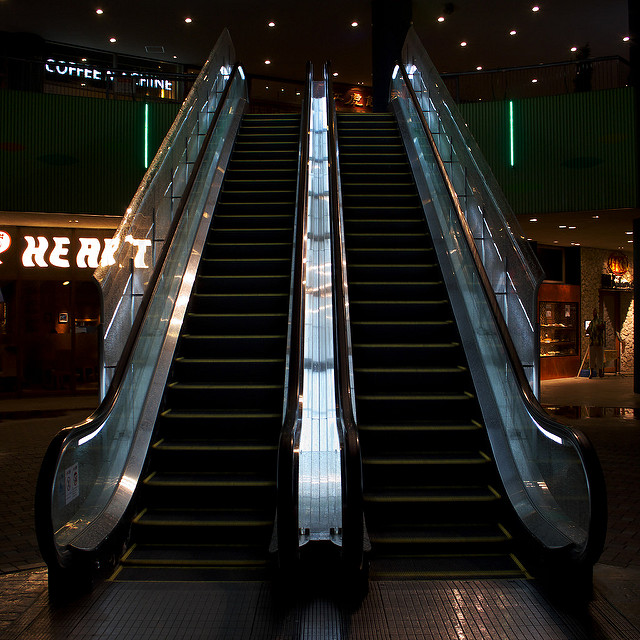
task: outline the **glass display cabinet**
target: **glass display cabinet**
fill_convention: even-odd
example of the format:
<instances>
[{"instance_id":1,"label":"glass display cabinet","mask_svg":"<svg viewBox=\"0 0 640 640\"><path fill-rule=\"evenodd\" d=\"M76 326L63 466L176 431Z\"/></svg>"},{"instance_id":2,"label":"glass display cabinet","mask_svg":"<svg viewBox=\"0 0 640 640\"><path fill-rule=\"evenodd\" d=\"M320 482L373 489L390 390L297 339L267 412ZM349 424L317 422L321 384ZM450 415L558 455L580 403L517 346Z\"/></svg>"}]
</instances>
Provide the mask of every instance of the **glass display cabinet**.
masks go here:
<instances>
[{"instance_id":1,"label":"glass display cabinet","mask_svg":"<svg viewBox=\"0 0 640 640\"><path fill-rule=\"evenodd\" d=\"M540 343L540 357L563 356L578 356L578 304L574 302L561 302L539 301Z\"/></svg>"}]
</instances>

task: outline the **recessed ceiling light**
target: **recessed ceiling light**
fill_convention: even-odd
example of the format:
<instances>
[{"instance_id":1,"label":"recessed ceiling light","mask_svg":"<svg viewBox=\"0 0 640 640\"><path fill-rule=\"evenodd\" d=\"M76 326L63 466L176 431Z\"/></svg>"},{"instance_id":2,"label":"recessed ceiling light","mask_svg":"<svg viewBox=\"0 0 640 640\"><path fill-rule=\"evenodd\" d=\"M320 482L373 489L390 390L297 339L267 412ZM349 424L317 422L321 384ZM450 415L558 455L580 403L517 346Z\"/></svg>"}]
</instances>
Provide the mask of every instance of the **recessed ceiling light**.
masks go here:
<instances>
[{"instance_id":1,"label":"recessed ceiling light","mask_svg":"<svg viewBox=\"0 0 640 640\"><path fill-rule=\"evenodd\" d=\"M623 41L626 42L630 41L630 37L629 36L625 36L624 38L623 36Z\"/></svg>"},{"instance_id":2,"label":"recessed ceiling light","mask_svg":"<svg viewBox=\"0 0 640 640\"><path fill-rule=\"evenodd\" d=\"M536 83L539 81L535 78L531 80L532 83Z\"/></svg>"},{"instance_id":3,"label":"recessed ceiling light","mask_svg":"<svg viewBox=\"0 0 640 640\"><path fill-rule=\"evenodd\" d=\"M633 240L629 240L626 242L630 243L633 243Z\"/></svg>"},{"instance_id":4,"label":"recessed ceiling light","mask_svg":"<svg viewBox=\"0 0 640 640\"><path fill-rule=\"evenodd\" d=\"M461 43L460 41L460 46L462 47L466 47L468 43L466 41L462 41Z\"/></svg>"},{"instance_id":5,"label":"recessed ceiling light","mask_svg":"<svg viewBox=\"0 0 640 640\"><path fill-rule=\"evenodd\" d=\"M115 43L117 41L115 37L112 37L108 40L112 43Z\"/></svg>"},{"instance_id":6,"label":"recessed ceiling light","mask_svg":"<svg viewBox=\"0 0 640 640\"><path fill-rule=\"evenodd\" d=\"M570 51L572 52L576 52L577 51L577 47L576 46L572 46L574 47L571 47Z\"/></svg>"},{"instance_id":7,"label":"recessed ceiling light","mask_svg":"<svg viewBox=\"0 0 640 640\"><path fill-rule=\"evenodd\" d=\"M87 62L87 58L82 58L81 61L83 62Z\"/></svg>"},{"instance_id":8,"label":"recessed ceiling light","mask_svg":"<svg viewBox=\"0 0 640 640\"><path fill-rule=\"evenodd\" d=\"M599 215L595 215L591 217L594 219L599 219Z\"/></svg>"},{"instance_id":9,"label":"recessed ceiling light","mask_svg":"<svg viewBox=\"0 0 640 640\"><path fill-rule=\"evenodd\" d=\"M267 60L264 61L264 64L269 65L271 64L271 61L267 59Z\"/></svg>"},{"instance_id":10,"label":"recessed ceiling light","mask_svg":"<svg viewBox=\"0 0 640 640\"><path fill-rule=\"evenodd\" d=\"M276 22L270 21L268 24L268 26L272 28L276 26L275 23Z\"/></svg>"},{"instance_id":11,"label":"recessed ceiling light","mask_svg":"<svg viewBox=\"0 0 640 640\"><path fill-rule=\"evenodd\" d=\"M190 17L186 17L184 20L184 22L190 24L188 23L192 23L192 18Z\"/></svg>"},{"instance_id":12,"label":"recessed ceiling light","mask_svg":"<svg viewBox=\"0 0 640 640\"><path fill-rule=\"evenodd\" d=\"M101 15L104 13L103 9L99 8L97 9L96 10L96 14Z\"/></svg>"},{"instance_id":13,"label":"recessed ceiling light","mask_svg":"<svg viewBox=\"0 0 640 640\"><path fill-rule=\"evenodd\" d=\"M529 221L529 222L534 223L538 221L538 219L536 218L531 218Z\"/></svg>"},{"instance_id":14,"label":"recessed ceiling light","mask_svg":"<svg viewBox=\"0 0 640 640\"><path fill-rule=\"evenodd\" d=\"M508 33L512 36L516 35L517 33L517 31L516 30L512 30Z\"/></svg>"},{"instance_id":15,"label":"recessed ceiling light","mask_svg":"<svg viewBox=\"0 0 640 640\"><path fill-rule=\"evenodd\" d=\"M177 59L179 57L177 55L173 55L173 59Z\"/></svg>"},{"instance_id":16,"label":"recessed ceiling light","mask_svg":"<svg viewBox=\"0 0 640 640\"><path fill-rule=\"evenodd\" d=\"M483 67L481 66L477 66L476 69L477 70L479 71L483 69Z\"/></svg>"},{"instance_id":17,"label":"recessed ceiling light","mask_svg":"<svg viewBox=\"0 0 640 640\"><path fill-rule=\"evenodd\" d=\"M439 18L438 16L438 22L444 22L445 20L444 16L440 16Z\"/></svg>"},{"instance_id":18,"label":"recessed ceiling light","mask_svg":"<svg viewBox=\"0 0 640 640\"><path fill-rule=\"evenodd\" d=\"M557 228L564 229L568 227L565 225L559 225L559 227Z\"/></svg>"},{"instance_id":19,"label":"recessed ceiling light","mask_svg":"<svg viewBox=\"0 0 640 640\"><path fill-rule=\"evenodd\" d=\"M533 6L532 9L533 12L538 12L540 9L540 7L536 5L537 6Z\"/></svg>"},{"instance_id":20,"label":"recessed ceiling light","mask_svg":"<svg viewBox=\"0 0 640 640\"><path fill-rule=\"evenodd\" d=\"M359 26L359 23L357 21L353 21L351 24L352 28L353 26L354 28Z\"/></svg>"},{"instance_id":21,"label":"recessed ceiling light","mask_svg":"<svg viewBox=\"0 0 640 640\"><path fill-rule=\"evenodd\" d=\"M628 235L633 235L633 231L626 231L625 234Z\"/></svg>"},{"instance_id":22,"label":"recessed ceiling light","mask_svg":"<svg viewBox=\"0 0 640 640\"><path fill-rule=\"evenodd\" d=\"M335 77L337 77L339 75L338 72L333 72L332 76L333 75Z\"/></svg>"},{"instance_id":23,"label":"recessed ceiling light","mask_svg":"<svg viewBox=\"0 0 640 640\"><path fill-rule=\"evenodd\" d=\"M570 230L578 228L575 226L570 226L568 227Z\"/></svg>"},{"instance_id":24,"label":"recessed ceiling light","mask_svg":"<svg viewBox=\"0 0 640 640\"><path fill-rule=\"evenodd\" d=\"M555 243L553 244L556 244L560 241L557 240L552 241Z\"/></svg>"}]
</instances>

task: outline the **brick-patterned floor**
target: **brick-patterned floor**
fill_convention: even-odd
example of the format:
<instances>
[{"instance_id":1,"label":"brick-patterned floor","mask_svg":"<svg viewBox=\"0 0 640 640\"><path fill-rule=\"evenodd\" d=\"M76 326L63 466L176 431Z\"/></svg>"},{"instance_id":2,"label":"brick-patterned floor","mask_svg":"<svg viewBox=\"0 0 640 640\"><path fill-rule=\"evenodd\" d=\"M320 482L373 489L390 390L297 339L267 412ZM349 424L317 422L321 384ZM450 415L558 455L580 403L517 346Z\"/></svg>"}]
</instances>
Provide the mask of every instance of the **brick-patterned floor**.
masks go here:
<instances>
[{"instance_id":1,"label":"brick-patterned floor","mask_svg":"<svg viewBox=\"0 0 640 640\"><path fill-rule=\"evenodd\" d=\"M3 399L0 403L0 574L39 567L43 564L37 545L34 523L34 496L35 486L42 459L49 443L61 427L73 424L84 418L96 407L97 399L92 396L66 397L58 396L53 398L24 399L19 401Z\"/></svg>"}]
</instances>

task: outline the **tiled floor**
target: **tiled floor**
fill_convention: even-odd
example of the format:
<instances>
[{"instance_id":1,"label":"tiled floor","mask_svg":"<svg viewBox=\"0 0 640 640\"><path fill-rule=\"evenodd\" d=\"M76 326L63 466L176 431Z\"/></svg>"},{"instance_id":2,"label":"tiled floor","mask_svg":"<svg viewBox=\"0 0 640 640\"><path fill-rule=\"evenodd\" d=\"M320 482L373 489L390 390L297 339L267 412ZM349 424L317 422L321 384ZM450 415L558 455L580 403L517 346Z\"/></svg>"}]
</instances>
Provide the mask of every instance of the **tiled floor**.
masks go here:
<instances>
[{"instance_id":1,"label":"tiled floor","mask_svg":"<svg viewBox=\"0 0 640 640\"><path fill-rule=\"evenodd\" d=\"M92 594L65 608L52 609L47 606L46 593L14 624L5 631L5 639L35 640L55 638L86 640L97 638L104 640L208 639L243 640L281 639L340 640L344 639L381 640L419 639L430 640L553 640L638 639L638 631L609 603L598 594L585 612L566 611L550 603L532 582L523 580L490 581L372 582L364 600L351 604L340 595L338 584L324 595L312 594L309 585L299 584L293 593L275 592L267 583L103 584Z\"/></svg>"},{"instance_id":2,"label":"tiled floor","mask_svg":"<svg viewBox=\"0 0 640 640\"><path fill-rule=\"evenodd\" d=\"M638 523L640 514L640 420L636 420L633 407L640 409L640 395L634 395L631 378L610 377L603 380L573 379L543 384L543 402L552 406L581 407L562 411L562 419L578 426L589 435L600 457L609 491L609 528L605 551L595 571L594 600L581 612L564 611L555 599L552 604L533 582L520 580L504 581L374 582L362 602L351 603L335 583L322 596L312 593L310 584L295 584L294 595L278 593L267 583L226 584L102 584L91 594L68 607L54 608L49 605L45 569L41 565L33 529L33 486L46 445L59 426L85 416L93 406L93 397L14 401L0 399L0 481L5 489L1 492L0 513L0 638L41 639L136 638L274 638L469 639L640 639L640 563Z\"/></svg>"}]
</instances>

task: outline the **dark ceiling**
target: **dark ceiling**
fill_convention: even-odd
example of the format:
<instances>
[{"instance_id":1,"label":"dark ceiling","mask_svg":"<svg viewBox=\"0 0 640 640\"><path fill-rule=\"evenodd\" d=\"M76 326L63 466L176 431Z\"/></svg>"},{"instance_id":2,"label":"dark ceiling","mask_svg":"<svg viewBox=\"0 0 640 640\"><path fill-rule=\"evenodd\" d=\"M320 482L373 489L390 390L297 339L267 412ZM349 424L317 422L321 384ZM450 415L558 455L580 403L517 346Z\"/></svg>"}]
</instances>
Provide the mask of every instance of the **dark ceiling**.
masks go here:
<instances>
[{"instance_id":1,"label":"dark ceiling","mask_svg":"<svg viewBox=\"0 0 640 640\"><path fill-rule=\"evenodd\" d=\"M224 27L229 29L240 59L250 74L295 80L302 80L307 59L319 68L329 58L340 82L371 84L371 0L328 0L324 2L289 0L268 3L261 0L184 0L180 3L163 0L63 0L0 0L0 31L35 33L47 40L172 62L201 65ZM553 62L573 59L571 48L589 44L591 57L617 55L629 59L628 44L623 41L628 29L628 0L458 0L448 3L426 0L413 0L413 25L440 72L455 72ZM576 231L559 232L557 214L530 224L528 216L519 216L525 233L542 243L567 245L571 242L606 248L630 247L627 234L638 210L610 212L603 231L603 219L593 219L594 211L567 215L566 225L577 225ZM145 47L164 47L165 54L149 54ZM388 0L392 9L395 0Z\"/></svg>"},{"instance_id":2,"label":"dark ceiling","mask_svg":"<svg viewBox=\"0 0 640 640\"><path fill-rule=\"evenodd\" d=\"M239 57L250 74L301 80L307 59L319 66L328 58L343 82L371 84L371 0L330 0L323 2L288 0L268 3L261 0L188 0L180 2L161 0L65 0L59 3L48 0L0 0L0 30L33 33L51 41L73 44L120 53L199 65L203 62L224 27L229 27ZM425 0L413 0L413 23L440 72L467 71L480 66L491 68L561 61L572 58L571 47L589 44L592 56L619 55L628 58L627 44L623 42L628 26L627 0L477 0L458 0L448 3ZM165 54L148 54L145 46L164 47Z\"/></svg>"}]
</instances>

